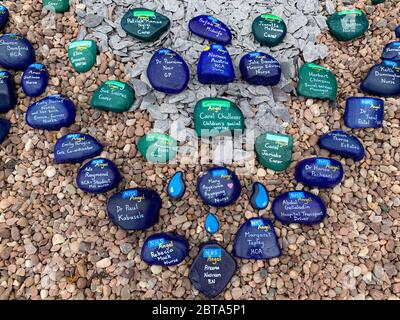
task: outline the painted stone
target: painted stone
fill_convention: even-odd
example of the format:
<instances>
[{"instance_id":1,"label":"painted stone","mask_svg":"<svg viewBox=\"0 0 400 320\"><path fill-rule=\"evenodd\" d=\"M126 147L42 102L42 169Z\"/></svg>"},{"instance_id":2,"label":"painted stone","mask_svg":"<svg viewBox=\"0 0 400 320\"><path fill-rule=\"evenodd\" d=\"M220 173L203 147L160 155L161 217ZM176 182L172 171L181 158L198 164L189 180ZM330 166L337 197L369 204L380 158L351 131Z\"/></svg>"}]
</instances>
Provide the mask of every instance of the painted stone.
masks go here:
<instances>
[{"instance_id":1,"label":"painted stone","mask_svg":"<svg viewBox=\"0 0 400 320\"><path fill-rule=\"evenodd\" d=\"M228 52L223 45L216 44L212 44L206 47L201 54L200 57L197 69L198 77L199 82L203 84L227 84L234 81L235 75L233 64L230 56Z\"/></svg>"},{"instance_id":2,"label":"painted stone","mask_svg":"<svg viewBox=\"0 0 400 320\"><path fill-rule=\"evenodd\" d=\"M69 10L70 6L69 2L71 1L69 0L43 0L43 2L44 8L50 11L57 13L63 13Z\"/></svg>"},{"instance_id":3,"label":"painted stone","mask_svg":"<svg viewBox=\"0 0 400 320\"><path fill-rule=\"evenodd\" d=\"M11 122L8 120L0 118L0 144L5 140L11 128Z\"/></svg>"},{"instance_id":4,"label":"painted stone","mask_svg":"<svg viewBox=\"0 0 400 320\"><path fill-rule=\"evenodd\" d=\"M71 133L65 135L58 139L54 147L54 159L56 163L78 163L90 158L92 158L100 154L103 149L103 147L95 138L90 135L81 133Z\"/></svg>"},{"instance_id":5,"label":"painted stone","mask_svg":"<svg viewBox=\"0 0 400 320\"><path fill-rule=\"evenodd\" d=\"M240 182L235 173L228 169L223 167L215 167L210 169L198 178L197 187L197 192L202 200L204 202L208 205L215 207L224 207L234 203L239 198L241 191L241 187Z\"/></svg>"},{"instance_id":6,"label":"painted stone","mask_svg":"<svg viewBox=\"0 0 400 320\"><path fill-rule=\"evenodd\" d=\"M256 18L253 22L252 27L252 32L256 40L262 44L271 47L275 46L281 43L285 37L287 32L287 28L284 20L280 17L270 14L262 14Z\"/></svg>"},{"instance_id":7,"label":"painted stone","mask_svg":"<svg viewBox=\"0 0 400 320\"><path fill-rule=\"evenodd\" d=\"M155 163L165 163L172 160L176 157L177 151L177 141L173 138L167 135L159 133L149 133L140 138L138 145L138 149L142 156L148 161Z\"/></svg>"},{"instance_id":8,"label":"painted stone","mask_svg":"<svg viewBox=\"0 0 400 320\"><path fill-rule=\"evenodd\" d=\"M372 4L374 5L378 4L383 3L386 1L384 0L372 0Z\"/></svg>"},{"instance_id":9,"label":"painted stone","mask_svg":"<svg viewBox=\"0 0 400 320\"><path fill-rule=\"evenodd\" d=\"M237 132L242 133L245 127L243 114L236 104L226 99L220 98L203 98L196 103L194 111L194 127L198 136L203 137L215 136L230 132Z\"/></svg>"},{"instance_id":10,"label":"painted stone","mask_svg":"<svg viewBox=\"0 0 400 320\"><path fill-rule=\"evenodd\" d=\"M335 13L329 17L328 16L327 22L329 30L333 37L340 41L349 41L360 37L368 30L369 26L368 19L364 12L358 9L354 9L350 10L345 10Z\"/></svg>"},{"instance_id":11,"label":"painted stone","mask_svg":"<svg viewBox=\"0 0 400 320\"><path fill-rule=\"evenodd\" d=\"M33 48L30 42L26 39L21 36L14 34L5 34L0 36L0 66L4 68L14 70L16 71L25 70L27 67L35 62L35 53Z\"/></svg>"},{"instance_id":12,"label":"painted stone","mask_svg":"<svg viewBox=\"0 0 400 320\"><path fill-rule=\"evenodd\" d=\"M325 205L319 197L307 191L290 191L276 197L272 204L272 212L277 220L284 224L289 224L294 223L310 225L313 224L317 224L323 221L327 213Z\"/></svg>"},{"instance_id":13,"label":"painted stone","mask_svg":"<svg viewBox=\"0 0 400 320\"><path fill-rule=\"evenodd\" d=\"M155 41L164 33L169 29L170 25L170 20L165 16L161 14L151 10L143 8L134 8L126 12L121 21L121 25L122 29L126 31L130 35L135 38L144 42L151 42Z\"/></svg>"},{"instance_id":14,"label":"painted stone","mask_svg":"<svg viewBox=\"0 0 400 320\"><path fill-rule=\"evenodd\" d=\"M209 298L215 298L225 289L237 269L237 264L233 257L222 247L215 241L209 241L201 245L198 256L194 260L189 272L189 278L194 288Z\"/></svg>"},{"instance_id":15,"label":"painted stone","mask_svg":"<svg viewBox=\"0 0 400 320\"><path fill-rule=\"evenodd\" d=\"M131 86L126 83L119 81L114 80L110 80L103 83L97 88L93 94L91 102L91 107L105 111L120 112L128 111L132 106L135 101L135 91Z\"/></svg>"},{"instance_id":16,"label":"painted stone","mask_svg":"<svg viewBox=\"0 0 400 320\"><path fill-rule=\"evenodd\" d=\"M344 122L347 127L355 129L360 128L378 128L382 126L384 115L384 101L378 98L362 97L351 97L347 98L344 116Z\"/></svg>"},{"instance_id":17,"label":"painted stone","mask_svg":"<svg viewBox=\"0 0 400 320\"><path fill-rule=\"evenodd\" d=\"M207 217L206 215L205 226L205 230L212 235L215 233L219 230L219 224L218 220L214 214L210 213L208 213Z\"/></svg>"},{"instance_id":18,"label":"painted stone","mask_svg":"<svg viewBox=\"0 0 400 320\"><path fill-rule=\"evenodd\" d=\"M242 225L239 230L234 241L233 248L233 255L238 258L247 259L265 260L281 256L281 251L277 236L272 223L269 219L263 218L251 218Z\"/></svg>"},{"instance_id":19,"label":"painted stone","mask_svg":"<svg viewBox=\"0 0 400 320\"><path fill-rule=\"evenodd\" d=\"M193 18L189 21L189 27L190 31L198 36L202 37L216 43L223 45L227 45L231 42L232 36L230 29L222 22L218 19L214 17L206 15L200 15Z\"/></svg>"},{"instance_id":20,"label":"painted stone","mask_svg":"<svg viewBox=\"0 0 400 320\"><path fill-rule=\"evenodd\" d=\"M5 6L1 5L0 6L0 31L2 31L5 27L9 19L9 12L7 8Z\"/></svg>"},{"instance_id":21,"label":"painted stone","mask_svg":"<svg viewBox=\"0 0 400 320\"><path fill-rule=\"evenodd\" d=\"M91 40L80 40L78 41L74 41L70 43L68 51L68 57L70 62L75 70L79 73L84 73L89 71L93 66L96 62L97 53L98 51L97 46L95 41Z\"/></svg>"},{"instance_id":22,"label":"painted stone","mask_svg":"<svg viewBox=\"0 0 400 320\"><path fill-rule=\"evenodd\" d=\"M39 96L44 93L48 84L49 77L47 69L43 64L38 63L34 63L27 68L24 72L21 78L21 85L25 95L31 97L35 97Z\"/></svg>"},{"instance_id":23,"label":"painted stone","mask_svg":"<svg viewBox=\"0 0 400 320\"><path fill-rule=\"evenodd\" d=\"M253 208L257 210L262 210L266 208L268 206L269 200L268 192L264 185L258 182L254 182L252 189L252 194L250 198L250 202Z\"/></svg>"},{"instance_id":24,"label":"painted stone","mask_svg":"<svg viewBox=\"0 0 400 320\"><path fill-rule=\"evenodd\" d=\"M15 95L14 86L14 81L13 77L10 72L4 71L0 71L0 113L5 113L14 108L17 102L16 93Z\"/></svg>"},{"instance_id":25,"label":"painted stone","mask_svg":"<svg viewBox=\"0 0 400 320\"><path fill-rule=\"evenodd\" d=\"M320 137L318 144L321 148L326 149L335 154L337 154L347 158L351 158L356 161L360 161L364 158L365 152L363 145L359 139L345 131L341 130L336 130L327 133Z\"/></svg>"},{"instance_id":26,"label":"painted stone","mask_svg":"<svg viewBox=\"0 0 400 320\"><path fill-rule=\"evenodd\" d=\"M187 240L181 236L175 234L169 233L157 233L147 238L143 245L141 252L141 256L143 261L150 265L154 265L169 266L177 265L183 261L187 257L189 250L189 244Z\"/></svg>"},{"instance_id":27,"label":"painted stone","mask_svg":"<svg viewBox=\"0 0 400 320\"><path fill-rule=\"evenodd\" d=\"M385 97L394 97L400 95L400 62L398 63L394 61L387 60L383 60L383 62L372 67L369 71L366 77L363 81L361 85L361 89L368 94Z\"/></svg>"},{"instance_id":28,"label":"painted stone","mask_svg":"<svg viewBox=\"0 0 400 320\"><path fill-rule=\"evenodd\" d=\"M58 130L64 127L68 127L75 122L76 110L74 103L68 98L62 95L50 95L30 105L26 113L26 121L28 125L35 129L54 130Z\"/></svg>"},{"instance_id":29,"label":"painted stone","mask_svg":"<svg viewBox=\"0 0 400 320\"><path fill-rule=\"evenodd\" d=\"M147 76L151 85L155 90L169 94L176 94L181 92L187 88L190 75L188 66L181 56L169 49L158 49L151 59L147 69Z\"/></svg>"},{"instance_id":30,"label":"painted stone","mask_svg":"<svg viewBox=\"0 0 400 320\"><path fill-rule=\"evenodd\" d=\"M281 78L281 67L279 62L274 58L270 55L260 52L251 52L242 57L240 61L240 71L244 80L250 84L255 85L273 86L279 83Z\"/></svg>"},{"instance_id":31,"label":"painted stone","mask_svg":"<svg viewBox=\"0 0 400 320\"><path fill-rule=\"evenodd\" d=\"M186 190L186 187L184 179L183 172L179 171L173 175L173 176L169 182L168 185L167 189L167 193L170 198L174 200L177 200L182 198Z\"/></svg>"},{"instance_id":32,"label":"painted stone","mask_svg":"<svg viewBox=\"0 0 400 320\"><path fill-rule=\"evenodd\" d=\"M385 47L382 54L382 59L390 60L394 61L398 63L400 62L400 41L395 41L388 43Z\"/></svg>"},{"instance_id":33,"label":"painted stone","mask_svg":"<svg viewBox=\"0 0 400 320\"><path fill-rule=\"evenodd\" d=\"M395 33L396 37L400 38L400 26L398 26L397 28L396 26Z\"/></svg>"}]
</instances>

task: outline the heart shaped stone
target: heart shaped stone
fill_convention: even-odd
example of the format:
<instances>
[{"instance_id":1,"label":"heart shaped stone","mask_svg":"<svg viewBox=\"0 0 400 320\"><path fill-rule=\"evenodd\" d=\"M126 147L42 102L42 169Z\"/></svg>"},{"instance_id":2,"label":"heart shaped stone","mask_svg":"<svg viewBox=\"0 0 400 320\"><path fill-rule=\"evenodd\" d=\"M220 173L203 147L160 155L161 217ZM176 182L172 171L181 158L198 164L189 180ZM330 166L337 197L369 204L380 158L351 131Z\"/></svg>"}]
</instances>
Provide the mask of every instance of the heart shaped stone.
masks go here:
<instances>
[{"instance_id":1,"label":"heart shaped stone","mask_svg":"<svg viewBox=\"0 0 400 320\"><path fill-rule=\"evenodd\" d=\"M43 0L43 2L44 8L52 12L59 13L63 13L69 10L70 6L69 2L71 1L69 0Z\"/></svg>"},{"instance_id":2,"label":"heart shaped stone","mask_svg":"<svg viewBox=\"0 0 400 320\"><path fill-rule=\"evenodd\" d=\"M8 120L0 118L0 144L5 140L11 128L11 122Z\"/></svg>"},{"instance_id":3,"label":"heart shaped stone","mask_svg":"<svg viewBox=\"0 0 400 320\"><path fill-rule=\"evenodd\" d=\"M254 85L274 86L279 83L281 78L281 67L279 62L274 58L270 55L260 52L250 52L241 58L240 63L240 69L242 76L247 83Z\"/></svg>"},{"instance_id":4,"label":"heart shaped stone","mask_svg":"<svg viewBox=\"0 0 400 320\"><path fill-rule=\"evenodd\" d=\"M222 22L218 19L214 17L206 15L200 15L193 18L189 21L189 28L191 32L199 36L212 41L213 42L223 45L227 45L231 42L232 36L230 29Z\"/></svg>"},{"instance_id":5,"label":"heart shaped stone","mask_svg":"<svg viewBox=\"0 0 400 320\"><path fill-rule=\"evenodd\" d=\"M269 14L262 14L255 19L252 24L252 32L256 40L262 44L269 47L273 47L281 43L285 37L287 32L287 28L284 20L280 17L275 15Z\"/></svg>"},{"instance_id":6,"label":"heart shaped stone","mask_svg":"<svg viewBox=\"0 0 400 320\"><path fill-rule=\"evenodd\" d=\"M47 69L44 65L39 63L36 63L29 66L24 72L21 78L21 85L24 92L27 96L31 97L35 97L39 96L44 93L48 84L49 77Z\"/></svg>"},{"instance_id":7,"label":"heart shaped stone","mask_svg":"<svg viewBox=\"0 0 400 320\"><path fill-rule=\"evenodd\" d=\"M365 152L363 145L359 139L345 131L341 130L336 130L327 133L320 137L318 144L321 148L326 149L333 153L340 155L347 158L351 158L356 161L360 161L364 158Z\"/></svg>"},{"instance_id":8,"label":"heart shaped stone","mask_svg":"<svg viewBox=\"0 0 400 320\"><path fill-rule=\"evenodd\" d=\"M176 157L177 151L177 141L173 138L167 135L159 133L149 133L140 138L138 145L138 149L142 156L148 161L155 163L166 163L172 160Z\"/></svg>"},{"instance_id":9,"label":"heart shaped stone","mask_svg":"<svg viewBox=\"0 0 400 320\"><path fill-rule=\"evenodd\" d=\"M135 91L131 86L126 83L120 81L114 80L110 80L103 83L97 88L93 94L91 102L91 107L105 111L120 112L128 111L132 106L135 101Z\"/></svg>"},{"instance_id":10,"label":"heart shaped stone","mask_svg":"<svg viewBox=\"0 0 400 320\"><path fill-rule=\"evenodd\" d=\"M384 60L383 62L372 67L369 71L366 77L363 81L361 85L361 89L368 94L385 97L395 97L400 95L400 63L393 61L388 60Z\"/></svg>"},{"instance_id":11,"label":"heart shaped stone","mask_svg":"<svg viewBox=\"0 0 400 320\"><path fill-rule=\"evenodd\" d=\"M9 19L9 12L7 8L5 6L1 5L0 6L0 31L2 31L5 27Z\"/></svg>"},{"instance_id":12,"label":"heart shaped stone","mask_svg":"<svg viewBox=\"0 0 400 320\"><path fill-rule=\"evenodd\" d=\"M0 36L0 65L1 67L17 71L24 70L28 67L35 62L35 53L33 48L30 42L26 39L21 36L14 34L5 34Z\"/></svg>"},{"instance_id":13,"label":"heart shaped stone","mask_svg":"<svg viewBox=\"0 0 400 320\"><path fill-rule=\"evenodd\" d=\"M329 30L333 37L340 41L349 41L360 37L368 30L369 26L368 19L364 12L358 9L353 9L351 10L345 10L335 13L328 18L327 22Z\"/></svg>"},{"instance_id":14,"label":"heart shaped stone","mask_svg":"<svg viewBox=\"0 0 400 320\"><path fill-rule=\"evenodd\" d=\"M14 108L17 102L16 93L15 95L14 86L14 81L13 77L10 72L4 71L0 71L0 113L5 113Z\"/></svg>"},{"instance_id":15,"label":"heart shaped stone","mask_svg":"<svg viewBox=\"0 0 400 320\"><path fill-rule=\"evenodd\" d=\"M70 43L68 51L68 58L71 63L73 68L79 73L84 73L89 71L93 66L96 62L96 59L98 51L97 46L95 41L91 40L77 40L79 41L74 41Z\"/></svg>"},{"instance_id":16,"label":"heart shaped stone","mask_svg":"<svg viewBox=\"0 0 400 320\"><path fill-rule=\"evenodd\" d=\"M347 98L344 116L344 122L347 127L356 129L359 128L378 128L382 126L384 115L384 101L378 98L362 97L351 97Z\"/></svg>"}]
</instances>

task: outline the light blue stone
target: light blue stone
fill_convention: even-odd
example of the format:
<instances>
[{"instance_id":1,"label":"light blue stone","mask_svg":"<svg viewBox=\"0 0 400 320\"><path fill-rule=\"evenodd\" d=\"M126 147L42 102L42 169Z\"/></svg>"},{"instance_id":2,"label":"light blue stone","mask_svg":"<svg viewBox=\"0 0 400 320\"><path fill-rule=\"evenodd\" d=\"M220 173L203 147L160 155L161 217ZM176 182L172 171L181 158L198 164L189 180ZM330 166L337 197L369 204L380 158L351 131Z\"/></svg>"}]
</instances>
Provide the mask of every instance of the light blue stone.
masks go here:
<instances>
[{"instance_id":1,"label":"light blue stone","mask_svg":"<svg viewBox=\"0 0 400 320\"><path fill-rule=\"evenodd\" d=\"M168 196L174 200L179 199L184 195L186 188L183 177L183 172L177 171L173 176L169 182L167 190Z\"/></svg>"},{"instance_id":2,"label":"light blue stone","mask_svg":"<svg viewBox=\"0 0 400 320\"><path fill-rule=\"evenodd\" d=\"M205 229L211 234L213 234L217 232L219 228L219 223L217 219L214 214L210 213L209 213L206 218L205 223Z\"/></svg>"}]
</instances>

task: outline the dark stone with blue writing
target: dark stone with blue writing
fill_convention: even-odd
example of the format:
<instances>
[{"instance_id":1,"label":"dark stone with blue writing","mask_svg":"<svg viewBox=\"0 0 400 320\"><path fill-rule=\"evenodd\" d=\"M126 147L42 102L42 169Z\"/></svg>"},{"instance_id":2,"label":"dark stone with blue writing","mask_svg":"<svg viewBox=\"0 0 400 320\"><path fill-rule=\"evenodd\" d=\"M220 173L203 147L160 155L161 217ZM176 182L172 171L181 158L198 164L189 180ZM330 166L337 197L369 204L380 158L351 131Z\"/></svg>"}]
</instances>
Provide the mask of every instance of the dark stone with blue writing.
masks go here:
<instances>
[{"instance_id":1,"label":"dark stone with blue writing","mask_svg":"<svg viewBox=\"0 0 400 320\"><path fill-rule=\"evenodd\" d=\"M252 194L250 198L250 202L253 208L257 210L261 210L266 208L268 206L269 200L268 192L264 185L256 181L253 185L252 190Z\"/></svg>"},{"instance_id":2,"label":"dark stone with blue writing","mask_svg":"<svg viewBox=\"0 0 400 320\"><path fill-rule=\"evenodd\" d=\"M5 71L0 71L0 113L5 113L14 108L16 104L17 101L16 96L14 90L14 82L13 77L9 72Z\"/></svg>"},{"instance_id":3,"label":"dark stone with blue writing","mask_svg":"<svg viewBox=\"0 0 400 320\"><path fill-rule=\"evenodd\" d=\"M169 49L159 49L153 56L147 68L147 76L152 86L155 90L169 94L176 94L181 92L187 88L189 77L189 69L182 57L175 52Z\"/></svg>"},{"instance_id":4,"label":"dark stone with blue writing","mask_svg":"<svg viewBox=\"0 0 400 320\"><path fill-rule=\"evenodd\" d=\"M268 219L259 217L261 218L252 218L246 221L240 228L236 236L233 247L233 256L244 259L251 259L262 260L271 259L275 257L279 257L281 255L281 251L276 233L275 232L272 222Z\"/></svg>"},{"instance_id":5,"label":"dark stone with blue writing","mask_svg":"<svg viewBox=\"0 0 400 320\"><path fill-rule=\"evenodd\" d=\"M400 63L390 60L383 60L383 62L372 67L369 71L366 77L361 84L361 89L368 94L385 97L395 97L400 95Z\"/></svg>"},{"instance_id":6,"label":"dark stone with blue writing","mask_svg":"<svg viewBox=\"0 0 400 320\"><path fill-rule=\"evenodd\" d=\"M76 108L72 101L68 98L62 95L50 95L30 105L26 113L26 121L28 125L35 129L54 130L58 130L63 127L67 127L74 123L76 114Z\"/></svg>"},{"instance_id":7,"label":"dark stone with blue writing","mask_svg":"<svg viewBox=\"0 0 400 320\"><path fill-rule=\"evenodd\" d=\"M21 36L14 34L5 34L0 37L0 66L9 69L18 71L21 70L25 70L27 67L35 62L35 53L33 48L30 42L26 39Z\"/></svg>"},{"instance_id":8,"label":"dark stone with blue writing","mask_svg":"<svg viewBox=\"0 0 400 320\"><path fill-rule=\"evenodd\" d=\"M272 212L277 220L284 224L288 224L295 223L308 225L317 224L323 221L327 213L325 205L319 197L307 191L290 191L277 196L272 204Z\"/></svg>"},{"instance_id":9,"label":"dark stone with blue writing","mask_svg":"<svg viewBox=\"0 0 400 320\"><path fill-rule=\"evenodd\" d=\"M326 149L335 154L337 154L347 158L351 158L356 161L360 161L364 158L365 152L363 145L359 139L345 131L341 130L334 130L336 131L329 132L320 137L318 144L321 148Z\"/></svg>"},{"instance_id":10,"label":"dark stone with blue writing","mask_svg":"<svg viewBox=\"0 0 400 320\"><path fill-rule=\"evenodd\" d=\"M191 32L199 36L212 41L213 42L223 45L227 45L231 42L232 36L230 29L222 22L218 19L214 17L206 15L200 15L193 18L189 21L189 28Z\"/></svg>"},{"instance_id":11,"label":"dark stone with blue writing","mask_svg":"<svg viewBox=\"0 0 400 320\"><path fill-rule=\"evenodd\" d=\"M184 194L186 190L186 187L184 179L183 172L179 171L173 175L173 176L169 182L167 188L167 193L170 198L174 200L178 200L181 199Z\"/></svg>"},{"instance_id":12,"label":"dark stone with blue writing","mask_svg":"<svg viewBox=\"0 0 400 320\"><path fill-rule=\"evenodd\" d=\"M11 123L9 120L3 119L0 118L0 144L5 140L11 128Z\"/></svg>"},{"instance_id":13,"label":"dark stone with blue writing","mask_svg":"<svg viewBox=\"0 0 400 320\"><path fill-rule=\"evenodd\" d=\"M124 230L144 230L153 226L159 220L159 211L162 204L161 199L158 193L152 189L134 188L124 190L113 195L109 199L107 205L107 210L110 220Z\"/></svg>"},{"instance_id":14,"label":"dark stone with blue writing","mask_svg":"<svg viewBox=\"0 0 400 320\"><path fill-rule=\"evenodd\" d=\"M400 26L399 26L398 27L397 26L395 30L395 34L399 39L400 37Z\"/></svg>"},{"instance_id":15,"label":"dark stone with blue writing","mask_svg":"<svg viewBox=\"0 0 400 320\"><path fill-rule=\"evenodd\" d=\"M394 41L389 43L385 46L385 47L382 54L382 59L391 60L396 62L400 62L400 41Z\"/></svg>"},{"instance_id":16,"label":"dark stone with blue writing","mask_svg":"<svg viewBox=\"0 0 400 320\"><path fill-rule=\"evenodd\" d=\"M255 85L274 86L280 82L281 74L281 67L279 62L274 58L270 55L260 52L251 52L242 57L240 61L240 71L244 80L250 84Z\"/></svg>"},{"instance_id":17,"label":"dark stone with blue writing","mask_svg":"<svg viewBox=\"0 0 400 320\"><path fill-rule=\"evenodd\" d=\"M5 27L9 19L9 12L7 8L5 6L1 5L0 6L0 31L2 31Z\"/></svg>"},{"instance_id":18,"label":"dark stone with blue writing","mask_svg":"<svg viewBox=\"0 0 400 320\"><path fill-rule=\"evenodd\" d=\"M59 139L57 141L54 148L54 159L56 163L78 163L90 158L92 158L100 154L103 148L103 147L95 138L90 135L81 133L71 133L63 136Z\"/></svg>"},{"instance_id":19,"label":"dark stone with blue writing","mask_svg":"<svg viewBox=\"0 0 400 320\"><path fill-rule=\"evenodd\" d=\"M183 237L175 234L169 233L160 233L149 236L146 240L143 245L141 252L141 256L143 261L150 265L154 265L169 266L177 265L183 261L187 257L189 250L189 244L187 240Z\"/></svg>"},{"instance_id":20,"label":"dark stone with blue writing","mask_svg":"<svg viewBox=\"0 0 400 320\"><path fill-rule=\"evenodd\" d=\"M41 95L45 91L48 84L49 77L47 69L44 65L39 63L36 63L29 66L24 72L21 79L21 85L24 92L27 96L32 97L36 97Z\"/></svg>"},{"instance_id":21,"label":"dark stone with blue writing","mask_svg":"<svg viewBox=\"0 0 400 320\"><path fill-rule=\"evenodd\" d=\"M222 247L214 240L201 244L198 256L194 260L189 272L189 278L194 288L207 297L214 298L218 296L226 287L230 281L237 269L237 265L235 259Z\"/></svg>"},{"instance_id":22,"label":"dark stone with blue writing","mask_svg":"<svg viewBox=\"0 0 400 320\"><path fill-rule=\"evenodd\" d=\"M228 169L223 167L217 167L210 169L199 177L197 184L197 191L201 199L207 204L211 206L218 207L224 207L229 205L235 202L239 198L241 191L241 187L240 182L238 178L235 173Z\"/></svg>"},{"instance_id":23,"label":"dark stone with blue writing","mask_svg":"<svg viewBox=\"0 0 400 320\"><path fill-rule=\"evenodd\" d=\"M351 97L346 100L346 104L344 116L344 122L347 127L355 129L360 128L378 128L382 126L382 122L384 117L384 101L378 98L362 97Z\"/></svg>"},{"instance_id":24,"label":"dark stone with blue writing","mask_svg":"<svg viewBox=\"0 0 400 320\"><path fill-rule=\"evenodd\" d=\"M91 160L82 166L79 170L77 175L76 182L79 188L84 191L90 193L102 193L110 191L118 185L121 179L121 176L118 169L114 163L110 160L103 158L97 158Z\"/></svg>"}]
</instances>

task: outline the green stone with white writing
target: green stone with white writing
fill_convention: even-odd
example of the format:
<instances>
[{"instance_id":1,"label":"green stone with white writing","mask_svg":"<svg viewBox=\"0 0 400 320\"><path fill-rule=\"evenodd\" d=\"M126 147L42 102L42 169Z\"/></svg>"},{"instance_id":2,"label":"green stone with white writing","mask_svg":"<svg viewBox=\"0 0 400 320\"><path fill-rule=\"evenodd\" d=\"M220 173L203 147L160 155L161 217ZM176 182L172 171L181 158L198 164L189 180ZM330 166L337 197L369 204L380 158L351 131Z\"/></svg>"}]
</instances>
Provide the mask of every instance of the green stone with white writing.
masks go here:
<instances>
[{"instance_id":1,"label":"green stone with white writing","mask_svg":"<svg viewBox=\"0 0 400 320\"><path fill-rule=\"evenodd\" d=\"M299 74L299 80L297 90L298 94L302 96L310 98L327 99L334 101L337 96L337 81L335 76L328 68L318 65L312 63L308 63L303 65L300 69Z\"/></svg>"},{"instance_id":2,"label":"green stone with white writing","mask_svg":"<svg viewBox=\"0 0 400 320\"><path fill-rule=\"evenodd\" d=\"M256 40L261 43L269 47L275 46L281 43L285 37L287 32L287 28L285 23L283 19L277 16L270 14L262 14L256 18L253 22L252 27L252 32Z\"/></svg>"},{"instance_id":3,"label":"green stone with white writing","mask_svg":"<svg viewBox=\"0 0 400 320\"><path fill-rule=\"evenodd\" d=\"M155 163L165 163L175 158L177 153L177 141L171 137L167 135L159 133L149 133L140 138L138 145L138 149L142 156L148 161Z\"/></svg>"},{"instance_id":4,"label":"green stone with white writing","mask_svg":"<svg viewBox=\"0 0 400 320\"><path fill-rule=\"evenodd\" d=\"M79 73L83 73L87 72L92 68L96 61L97 52L98 52L97 46L95 41L91 40L83 40L79 41L75 41L71 42L68 51L68 57L74 69Z\"/></svg>"},{"instance_id":5,"label":"green stone with white writing","mask_svg":"<svg viewBox=\"0 0 400 320\"><path fill-rule=\"evenodd\" d=\"M120 112L128 111L132 106L135 100L135 94L134 90L131 86L126 83L119 81L113 80L109 80L99 86L93 94L91 102L91 106L97 109L103 110L107 111Z\"/></svg>"},{"instance_id":6,"label":"green stone with white writing","mask_svg":"<svg viewBox=\"0 0 400 320\"><path fill-rule=\"evenodd\" d=\"M267 132L257 137L255 144L256 157L260 164L269 169L276 171L282 171L286 169L290 164L292 160L292 156L293 140L292 136L283 134L279 134L270 132Z\"/></svg>"},{"instance_id":7,"label":"green stone with white writing","mask_svg":"<svg viewBox=\"0 0 400 320\"><path fill-rule=\"evenodd\" d=\"M205 98L198 101L194 110L194 127L198 136L203 137L217 136L218 135L234 131L242 133L245 127L243 114L236 104L226 99L218 98Z\"/></svg>"},{"instance_id":8,"label":"green stone with white writing","mask_svg":"<svg viewBox=\"0 0 400 320\"><path fill-rule=\"evenodd\" d=\"M69 0L43 0L43 2L44 8L50 11L57 13L63 13L69 10L70 6Z\"/></svg>"},{"instance_id":9,"label":"green stone with white writing","mask_svg":"<svg viewBox=\"0 0 400 320\"><path fill-rule=\"evenodd\" d=\"M360 37L368 30L369 24L368 19L365 13L358 9L354 9L350 10L344 10L336 13L332 15L327 19L327 22L331 35L340 41L349 41Z\"/></svg>"}]
</instances>

